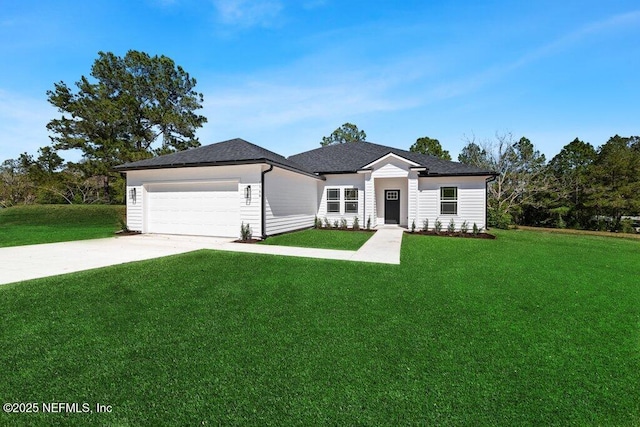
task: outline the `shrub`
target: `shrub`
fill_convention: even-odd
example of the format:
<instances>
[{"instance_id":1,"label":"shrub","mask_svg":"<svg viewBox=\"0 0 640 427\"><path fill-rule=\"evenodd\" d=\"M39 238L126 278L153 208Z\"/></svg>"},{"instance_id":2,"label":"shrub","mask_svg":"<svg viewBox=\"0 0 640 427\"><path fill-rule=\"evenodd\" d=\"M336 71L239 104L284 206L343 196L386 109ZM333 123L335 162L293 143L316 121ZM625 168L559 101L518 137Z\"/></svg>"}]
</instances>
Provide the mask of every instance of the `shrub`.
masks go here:
<instances>
[{"instance_id":1,"label":"shrub","mask_svg":"<svg viewBox=\"0 0 640 427\"><path fill-rule=\"evenodd\" d=\"M635 229L633 226L633 222L632 220L627 218L620 221L621 231L624 233L636 233Z\"/></svg>"},{"instance_id":2,"label":"shrub","mask_svg":"<svg viewBox=\"0 0 640 427\"><path fill-rule=\"evenodd\" d=\"M437 218L435 221L434 225L434 229L436 233L440 233L442 229L442 222Z\"/></svg>"},{"instance_id":3,"label":"shrub","mask_svg":"<svg viewBox=\"0 0 640 427\"><path fill-rule=\"evenodd\" d=\"M415 219L413 219L411 227L411 232L414 233L416 228L416 226Z\"/></svg>"},{"instance_id":4,"label":"shrub","mask_svg":"<svg viewBox=\"0 0 640 427\"><path fill-rule=\"evenodd\" d=\"M371 217L369 214L366 225L366 229L369 230L371 229Z\"/></svg>"},{"instance_id":5,"label":"shrub","mask_svg":"<svg viewBox=\"0 0 640 427\"><path fill-rule=\"evenodd\" d=\"M334 220L333 224L333 228L339 228L339 222L338 220Z\"/></svg>"},{"instance_id":6,"label":"shrub","mask_svg":"<svg viewBox=\"0 0 640 427\"><path fill-rule=\"evenodd\" d=\"M456 232L455 231L455 223L453 219L454 218L451 218L449 223L447 227L447 231L450 233Z\"/></svg>"},{"instance_id":7,"label":"shrub","mask_svg":"<svg viewBox=\"0 0 640 427\"><path fill-rule=\"evenodd\" d=\"M360 228L359 222L359 218L357 216L353 218L352 228L355 230L359 230Z\"/></svg>"},{"instance_id":8,"label":"shrub","mask_svg":"<svg viewBox=\"0 0 640 427\"><path fill-rule=\"evenodd\" d=\"M475 236L476 236L480 233L482 229L478 227L476 223L474 221L472 231Z\"/></svg>"},{"instance_id":9,"label":"shrub","mask_svg":"<svg viewBox=\"0 0 640 427\"><path fill-rule=\"evenodd\" d=\"M468 233L469 227L467 222L465 219L461 225L460 229L461 233L465 233L464 234Z\"/></svg>"},{"instance_id":10,"label":"shrub","mask_svg":"<svg viewBox=\"0 0 640 427\"><path fill-rule=\"evenodd\" d=\"M252 236L252 231L250 227L250 225L248 222L245 226L244 221L241 225L241 240L246 241L251 240Z\"/></svg>"},{"instance_id":11,"label":"shrub","mask_svg":"<svg viewBox=\"0 0 640 427\"><path fill-rule=\"evenodd\" d=\"M118 221L122 231L126 233L130 231L126 221L124 218L120 217L119 216Z\"/></svg>"},{"instance_id":12,"label":"shrub","mask_svg":"<svg viewBox=\"0 0 640 427\"><path fill-rule=\"evenodd\" d=\"M328 217L324 217L324 227L327 228L331 228L331 224L330 221L326 218Z\"/></svg>"},{"instance_id":13,"label":"shrub","mask_svg":"<svg viewBox=\"0 0 640 427\"><path fill-rule=\"evenodd\" d=\"M429 219L427 218L423 221L423 225L422 230L426 232L427 230L428 232L429 224Z\"/></svg>"},{"instance_id":14,"label":"shrub","mask_svg":"<svg viewBox=\"0 0 640 427\"><path fill-rule=\"evenodd\" d=\"M320 228L322 224L321 220L320 222L320 226L319 223L318 225L319 219L316 215L314 218L314 228Z\"/></svg>"},{"instance_id":15,"label":"shrub","mask_svg":"<svg viewBox=\"0 0 640 427\"><path fill-rule=\"evenodd\" d=\"M341 217L339 227L341 229L347 229L348 225L348 223L346 219Z\"/></svg>"}]
</instances>

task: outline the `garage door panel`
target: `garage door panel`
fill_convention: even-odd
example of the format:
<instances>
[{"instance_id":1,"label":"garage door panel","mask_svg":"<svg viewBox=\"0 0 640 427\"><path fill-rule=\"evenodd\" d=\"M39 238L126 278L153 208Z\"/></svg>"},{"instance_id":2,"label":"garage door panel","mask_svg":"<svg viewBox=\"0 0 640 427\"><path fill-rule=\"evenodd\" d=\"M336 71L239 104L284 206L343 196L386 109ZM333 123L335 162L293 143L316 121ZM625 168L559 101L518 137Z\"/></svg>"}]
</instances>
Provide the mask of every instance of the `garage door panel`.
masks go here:
<instances>
[{"instance_id":1,"label":"garage door panel","mask_svg":"<svg viewBox=\"0 0 640 427\"><path fill-rule=\"evenodd\" d=\"M154 233L204 235L233 237L238 235L240 226L239 219L239 212L240 202L237 182L226 182L222 183L206 183L177 184L168 183L148 185L148 231Z\"/></svg>"}]
</instances>

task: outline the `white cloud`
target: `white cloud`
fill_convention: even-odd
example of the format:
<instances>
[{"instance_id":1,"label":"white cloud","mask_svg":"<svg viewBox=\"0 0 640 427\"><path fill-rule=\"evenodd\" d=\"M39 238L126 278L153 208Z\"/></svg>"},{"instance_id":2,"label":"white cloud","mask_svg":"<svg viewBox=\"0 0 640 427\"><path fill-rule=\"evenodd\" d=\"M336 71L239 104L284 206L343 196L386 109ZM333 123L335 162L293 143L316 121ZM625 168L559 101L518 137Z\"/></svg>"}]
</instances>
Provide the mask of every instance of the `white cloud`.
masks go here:
<instances>
[{"instance_id":1,"label":"white cloud","mask_svg":"<svg viewBox=\"0 0 640 427\"><path fill-rule=\"evenodd\" d=\"M283 8L281 1L275 0L214 0L214 5L218 14L220 21L225 24L247 28L256 26L265 27L270 27L276 24Z\"/></svg>"}]
</instances>

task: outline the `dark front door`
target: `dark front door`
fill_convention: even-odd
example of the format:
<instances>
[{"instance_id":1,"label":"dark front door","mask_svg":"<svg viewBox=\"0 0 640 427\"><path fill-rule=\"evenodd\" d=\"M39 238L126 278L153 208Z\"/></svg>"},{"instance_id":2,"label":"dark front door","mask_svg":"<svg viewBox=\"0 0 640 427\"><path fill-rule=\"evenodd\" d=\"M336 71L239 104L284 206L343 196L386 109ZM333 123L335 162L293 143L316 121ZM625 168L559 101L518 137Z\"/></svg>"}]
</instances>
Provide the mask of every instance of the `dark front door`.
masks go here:
<instances>
[{"instance_id":1,"label":"dark front door","mask_svg":"<svg viewBox=\"0 0 640 427\"><path fill-rule=\"evenodd\" d=\"M400 220L400 190L385 190L385 213L384 211L385 224L399 224Z\"/></svg>"}]
</instances>

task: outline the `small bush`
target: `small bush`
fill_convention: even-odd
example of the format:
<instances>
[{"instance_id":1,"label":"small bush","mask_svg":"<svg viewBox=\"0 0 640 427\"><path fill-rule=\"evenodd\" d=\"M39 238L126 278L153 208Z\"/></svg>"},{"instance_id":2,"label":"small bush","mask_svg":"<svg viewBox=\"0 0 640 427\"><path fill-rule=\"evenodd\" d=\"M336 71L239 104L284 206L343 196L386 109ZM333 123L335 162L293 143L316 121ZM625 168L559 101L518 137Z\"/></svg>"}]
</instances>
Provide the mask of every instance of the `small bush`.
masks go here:
<instances>
[{"instance_id":1,"label":"small bush","mask_svg":"<svg viewBox=\"0 0 640 427\"><path fill-rule=\"evenodd\" d=\"M348 225L348 223L346 219L341 217L339 227L341 229L347 229Z\"/></svg>"},{"instance_id":2,"label":"small bush","mask_svg":"<svg viewBox=\"0 0 640 427\"><path fill-rule=\"evenodd\" d=\"M334 220L333 224L333 228L337 228L335 229L339 228L339 222L338 220Z\"/></svg>"},{"instance_id":3,"label":"small bush","mask_svg":"<svg viewBox=\"0 0 640 427\"><path fill-rule=\"evenodd\" d=\"M244 221L241 225L241 240L246 241L251 240L252 236L252 231L250 227L250 225L248 222L245 226Z\"/></svg>"},{"instance_id":4,"label":"small bush","mask_svg":"<svg viewBox=\"0 0 640 427\"><path fill-rule=\"evenodd\" d=\"M120 217L118 218L119 226L120 226L122 231L125 232L125 233L130 231L126 221L124 218Z\"/></svg>"},{"instance_id":5,"label":"small bush","mask_svg":"<svg viewBox=\"0 0 640 427\"><path fill-rule=\"evenodd\" d=\"M411 227L411 232L414 233L416 228L416 226L415 219L413 219Z\"/></svg>"},{"instance_id":6,"label":"small bush","mask_svg":"<svg viewBox=\"0 0 640 427\"><path fill-rule=\"evenodd\" d=\"M324 217L324 227L327 228L331 228L331 224L330 221L326 218L328 217Z\"/></svg>"},{"instance_id":7,"label":"small bush","mask_svg":"<svg viewBox=\"0 0 640 427\"><path fill-rule=\"evenodd\" d=\"M356 215L353 220L352 227L355 230L360 230L359 219Z\"/></svg>"},{"instance_id":8,"label":"small bush","mask_svg":"<svg viewBox=\"0 0 640 427\"><path fill-rule=\"evenodd\" d=\"M474 221L472 231L475 236L476 236L480 233L482 229L478 227L476 223Z\"/></svg>"},{"instance_id":9,"label":"small bush","mask_svg":"<svg viewBox=\"0 0 640 427\"><path fill-rule=\"evenodd\" d=\"M464 234L468 233L469 229L468 223L465 219L461 225L460 229L461 233L465 233Z\"/></svg>"},{"instance_id":10,"label":"small bush","mask_svg":"<svg viewBox=\"0 0 640 427\"><path fill-rule=\"evenodd\" d=\"M436 233L440 233L442 229L442 222L437 218L435 221L434 225L434 229Z\"/></svg>"},{"instance_id":11,"label":"small bush","mask_svg":"<svg viewBox=\"0 0 640 427\"><path fill-rule=\"evenodd\" d=\"M447 227L447 231L450 233L456 232L455 231L455 223L453 219L454 218L451 218L449 223Z\"/></svg>"},{"instance_id":12,"label":"small bush","mask_svg":"<svg viewBox=\"0 0 640 427\"><path fill-rule=\"evenodd\" d=\"M636 233L635 229L633 226L633 221L630 219L622 219L620 223L621 231L624 233Z\"/></svg>"},{"instance_id":13,"label":"small bush","mask_svg":"<svg viewBox=\"0 0 640 427\"><path fill-rule=\"evenodd\" d=\"M422 232L423 231L428 231L429 225L429 220L427 217L423 222Z\"/></svg>"},{"instance_id":14,"label":"small bush","mask_svg":"<svg viewBox=\"0 0 640 427\"><path fill-rule=\"evenodd\" d=\"M371 229L371 216L368 216L367 222L366 225L366 229L369 230Z\"/></svg>"}]
</instances>

